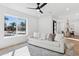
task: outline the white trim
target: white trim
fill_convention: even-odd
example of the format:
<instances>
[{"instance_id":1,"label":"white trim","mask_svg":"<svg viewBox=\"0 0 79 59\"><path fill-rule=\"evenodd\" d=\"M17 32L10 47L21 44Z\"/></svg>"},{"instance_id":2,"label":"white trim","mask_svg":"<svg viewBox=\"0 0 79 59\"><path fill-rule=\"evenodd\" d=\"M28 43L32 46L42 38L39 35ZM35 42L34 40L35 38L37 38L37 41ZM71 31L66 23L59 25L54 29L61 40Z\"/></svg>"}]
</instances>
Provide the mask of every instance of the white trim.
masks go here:
<instances>
[{"instance_id":1,"label":"white trim","mask_svg":"<svg viewBox=\"0 0 79 59\"><path fill-rule=\"evenodd\" d=\"M28 18L25 18L24 16L24 18L26 21L26 33L24 34L18 34L17 28L17 24L16 27L16 34L12 36L5 36L5 32L4 35L4 37L13 37L18 36L22 35L20 36L24 35L28 35ZM19 18L23 18L23 17L14 16L13 14L14 17ZM13 15L5 14L7 15L3 15L6 16L11 16Z\"/></svg>"}]
</instances>

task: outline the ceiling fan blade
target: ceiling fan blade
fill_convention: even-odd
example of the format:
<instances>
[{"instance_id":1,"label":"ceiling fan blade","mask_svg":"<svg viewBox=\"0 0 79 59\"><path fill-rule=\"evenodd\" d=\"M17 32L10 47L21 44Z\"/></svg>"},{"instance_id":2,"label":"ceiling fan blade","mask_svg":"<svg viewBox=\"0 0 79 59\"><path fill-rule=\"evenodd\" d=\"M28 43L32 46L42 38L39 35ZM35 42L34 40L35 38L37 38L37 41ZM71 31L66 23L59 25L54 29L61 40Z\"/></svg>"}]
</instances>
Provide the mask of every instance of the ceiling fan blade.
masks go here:
<instances>
[{"instance_id":1,"label":"ceiling fan blade","mask_svg":"<svg viewBox=\"0 0 79 59\"><path fill-rule=\"evenodd\" d=\"M43 3L40 7L40 8L44 7L47 3Z\"/></svg>"},{"instance_id":2,"label":"ceiling fan blade","mask_svg":"<svg viewBox=\"0 0 79 59\"><path fill-rule=\"evenodd\" d=\"M43 14L43 11L39 10L39 12Z\"/></svg>"},{"instance_id":3,"label":"ceiling fan blade","mask_svg":"<svg viewBox=\"0 0 79 59\"><path fill-rule=\"evenodd\" d=\"M37 9L35 8L27 8L30 9Z\"/></svg>"},{"instance_id":4,"label":"ceiling fan blade","mask_svg":"<svg viewBox=\"0 0 79 59\"><path fill-rule=\"evenodd\" d=\"M37 3L37 8L35 9L40 9L39 5L41 4L39 3Z\"/></svg>"}]
</instances>

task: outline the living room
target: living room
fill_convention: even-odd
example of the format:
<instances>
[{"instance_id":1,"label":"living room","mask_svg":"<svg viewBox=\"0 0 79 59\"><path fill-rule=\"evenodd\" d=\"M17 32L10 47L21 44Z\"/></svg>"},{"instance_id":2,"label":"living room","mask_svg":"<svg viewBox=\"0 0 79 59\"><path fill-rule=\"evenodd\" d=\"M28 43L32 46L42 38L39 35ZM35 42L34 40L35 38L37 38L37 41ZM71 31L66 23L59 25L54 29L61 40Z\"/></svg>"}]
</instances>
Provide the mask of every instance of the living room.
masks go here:
<instances>
[{"instance_id":1,"label":"living room","mask_svg":"<svg viewBox=\"0 0 79 59\"><path fill-rule=\"evenodd\" d=\"M79 54L78 46L79 40L78 41L79 37L78 35L79 35L78 27L79 28L78 24L79 22L78 23L79 17L78 18L79 14L79 7L78 9L79 3L0 3L0 29L1 27L0 32L0 39L1 37L0 44L0 55L3 56L78 56Z\"/></svg>"}]
</instances>

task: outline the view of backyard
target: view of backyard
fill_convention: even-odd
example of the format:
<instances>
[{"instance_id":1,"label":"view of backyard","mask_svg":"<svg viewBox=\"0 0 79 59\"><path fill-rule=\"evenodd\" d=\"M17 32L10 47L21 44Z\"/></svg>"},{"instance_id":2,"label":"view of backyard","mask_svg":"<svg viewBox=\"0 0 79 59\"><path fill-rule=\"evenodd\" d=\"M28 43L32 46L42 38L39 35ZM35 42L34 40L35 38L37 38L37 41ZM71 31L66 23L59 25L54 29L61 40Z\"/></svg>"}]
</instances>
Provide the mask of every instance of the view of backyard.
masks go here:
<instances>
[{"instance_id":1,"label":"view of backyard","mask_svg":"<svg viewBox=\"0 0 79 59\"><path fill-rule=\"evenodd\" d=\"M16 34L16 30L18 34L25 34L26 32L26 20L25 19L17 18L13 16L5 16L4 19L5 20L4 25L5 36L11 36Z\"/></svg>"}]
</instances>

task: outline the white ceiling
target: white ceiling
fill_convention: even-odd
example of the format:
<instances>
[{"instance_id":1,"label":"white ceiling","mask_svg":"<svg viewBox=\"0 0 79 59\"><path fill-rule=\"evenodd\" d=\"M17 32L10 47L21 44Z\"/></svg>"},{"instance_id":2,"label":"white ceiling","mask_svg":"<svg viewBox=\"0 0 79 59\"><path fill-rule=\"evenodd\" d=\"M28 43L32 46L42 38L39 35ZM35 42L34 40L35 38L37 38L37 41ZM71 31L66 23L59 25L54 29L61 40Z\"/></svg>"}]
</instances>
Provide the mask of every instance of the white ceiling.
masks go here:
<instances>
[{"instance_id":1,"label":"white ceiling","mask_svg":"<svg viewBox=\"0 0 79 59\"><path fill-rule=\"evenodd\" d=\"M37 16L38 17L47 15L51 15L55 17L62 16L62 15L66 15L74 13L78 13L79 11L79 3L49 3L41 9L44 13L45 14L42 14L39 12L35 10L28 9L27 7L37 7L36 3L1 3L0 5L2 5L12 9L17 10L24 13L31 15ZM67 10L68 10L68 11L67 12Z\"/></svg>"}]
</instances>

